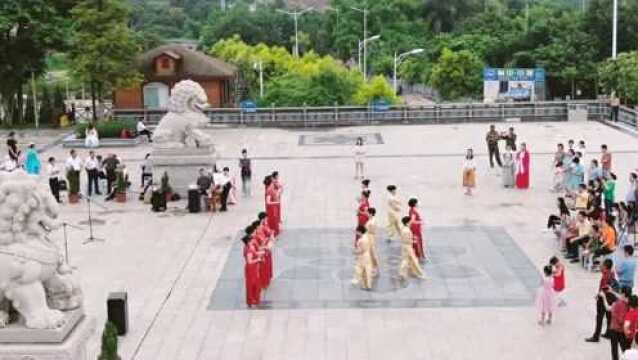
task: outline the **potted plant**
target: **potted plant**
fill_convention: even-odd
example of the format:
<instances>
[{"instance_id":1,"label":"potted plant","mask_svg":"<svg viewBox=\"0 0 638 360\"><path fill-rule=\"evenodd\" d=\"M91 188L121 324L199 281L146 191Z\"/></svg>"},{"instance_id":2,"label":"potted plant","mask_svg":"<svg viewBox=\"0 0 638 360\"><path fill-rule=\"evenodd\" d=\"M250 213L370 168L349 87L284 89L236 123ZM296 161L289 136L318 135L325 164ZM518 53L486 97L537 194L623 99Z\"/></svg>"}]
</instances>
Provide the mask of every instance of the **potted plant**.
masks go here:
<instances>
[{"instance_id":1,"label":"potted plant","mask_svg":"<svg viewBox=\"0 0 638 360\"><path fill-rule=\"evenodd\" d=\"M117 353L118 349L118 344L117 329L112 322L107 322L102 336L101 351L100 355L98 356L98 360L121 360Z\"/></svg>"},{"instance_id":2,"label":"potted plant","mask_svg":"<svg viewBox=\"0 0 638 360\"><path fill-rule=\"evenodd\" d=\"M116 201L122 203L126 202L127 181L126 180L123 170L121 170L116 172Z\"/></svg>"},{"instance_id":3,"label":"potted plant","mask_svg":"<svg viewBox=\"0 0 638 360\"><path fill-rule=\"evenodd\" d=\"M171 201L173 194L172 188L171 187L169 183L169 178L167 172L165 171L162 176L161 181L160 191L165 197L167 202Z\"/></svg>"},{"instance_id":4,"label":"potted plant","mask_svg":"<svg viewBox=\"0 0 638 360\"><path fill-rule=\"evenodd\" d=\"M79 171L69 170L66 175L69 184L68 195L69 203L79 203Z\"/></svg>"}]
</instances>

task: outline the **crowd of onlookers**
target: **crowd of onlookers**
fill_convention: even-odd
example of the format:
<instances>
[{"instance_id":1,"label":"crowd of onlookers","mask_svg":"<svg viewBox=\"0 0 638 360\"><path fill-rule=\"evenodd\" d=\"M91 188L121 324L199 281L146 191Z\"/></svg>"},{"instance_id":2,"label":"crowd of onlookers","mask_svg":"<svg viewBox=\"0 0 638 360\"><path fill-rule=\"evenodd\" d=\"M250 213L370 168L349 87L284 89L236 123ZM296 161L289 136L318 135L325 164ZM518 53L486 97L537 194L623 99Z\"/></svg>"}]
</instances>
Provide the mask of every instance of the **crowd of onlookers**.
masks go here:
<instances>
[{"instance_id":1,"label":"crowd of onlookers","mask_svg":"<svg viewBox=\"0 0 638 360\"><path fill-rule=\"evenodd\" d=\"M587 157L585 142L581 140L575 148L574 141L570 139L567 150L559 143L553 159L554 177L552 191L561 193L557 200L558 213L548 216L547 228L556 234L559 248L566 260L572 263L581 263L584 268L593 271L599 270L601 275L596 294L596 323L594 333L586 342L599 342L601 337L610 339L612 359L619 359L619 348L624 351L632 347L638 333L638 297L632 293L633 289L636 264L633 254L636 237L636 220L638 216L636 205L638 187L637 174L632 172L629 177L629 186L624 198L620 201L616 197L616 185L617 177L612 170L612 155L607 146L602 144L600 158ZM551 307L552 297L562 293L565 287L565 268L558 257L553 257L543 270L545 277L539 296L541 324L551 320ZM605 318L607 323L606 331L601 331Z\"/></svg>"}]
</instances>

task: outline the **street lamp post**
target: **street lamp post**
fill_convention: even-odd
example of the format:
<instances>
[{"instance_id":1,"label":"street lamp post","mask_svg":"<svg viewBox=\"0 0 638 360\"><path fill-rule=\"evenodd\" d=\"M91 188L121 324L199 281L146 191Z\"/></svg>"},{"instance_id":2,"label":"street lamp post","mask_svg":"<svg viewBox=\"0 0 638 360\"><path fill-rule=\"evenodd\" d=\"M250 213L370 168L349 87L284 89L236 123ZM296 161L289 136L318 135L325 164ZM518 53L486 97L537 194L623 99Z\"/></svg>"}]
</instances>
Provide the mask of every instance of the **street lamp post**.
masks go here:
<instances>
[{"instance_id":1,"label":"street lamp post","mask_svg":"<svg viewBox=\"0 0 638 360\"><path fill-rule=\"evenodd\" d=\"M618 28L617 30L618 24L618 0L614 0L613 3L613 24L612 45L612 59L616 59L617 57L617 36Z\"/></svg>"},{"instance_id":2,"label":"street lamp post","mask_svg":"<svg viewBox=\"0 0 638 360\"><path fill-rule=\"evenodd\" d=\"M367 48L366 44L367 32L367 15L368 11L367 6L362 9L361 9L354 7L350 8L354 10L363 13L363 23L364 21L363 28L364 26L363 33L363 71L364 81L367 80Z\"/></svg>"},{"instance_id":3,"label":"street lamp post","mask_svg":"<svg viewBox=\"0 0 638 360\"><path fill-rule=\"evenodd\" d=\"M395 51L394 57L394 61L393 82L393 86L394 92L396 95L397 91L397 73L398 67L403 59L408 56L417 54L421 53L425 50L421 48L417 48L398 55Z\"/></svg>"},{"instance_id":4,"label":"street lamp post","mask_svg":"<svg viewBox=\"0 0 638 360\"><path fill-rule=\"evenodd\" d=\"M259 76L260 94L260 98L263 98L264 94L263 73L263 62L264 61L260 60L258 62L254 64L255 69L259 71Z\"/></svg>"},{"instance_id":5,"label":"street lamp post","mask_svg":"<svg viewBox=\"0 0 638 360\"><path fill-rule=\"evenodd\" d=\"M366 53L367 43L370 42L380 39L381 35L375 35L361 41L360 40L358 46L359 68L362 73L363 71L364 79L365 81L367 78L367 70ZM364 53L363 56L363 65L362 67L361 60L361 52L362 48Z\"/></svg>"},{"instance_id":6,"label":"street lamp post","mask_svg":"<svg viewBox=\"0 0 638 360\"><path fill-rule=\"evenodd\" d=\"M337 35L339 32L339 9L337 8L335 8L328 6L323 9L336 12L336 29Z\"/></svg>"},{"instance_id":7,"label":"street lamp post","mask_svg":"<svg viewBox=\"0 0 638 360\"><path fill-rule=\"evenodd\" d=\"M296 11L290 12L279 9L277 9L278 12L292 16L293 16L294 21L295 35L295 46L293 52L294 57L299 57L298 36L298 17L303 14L305 13L313 10L313 7L309 7L301 11Z\"/></svg>"}]
</instances>

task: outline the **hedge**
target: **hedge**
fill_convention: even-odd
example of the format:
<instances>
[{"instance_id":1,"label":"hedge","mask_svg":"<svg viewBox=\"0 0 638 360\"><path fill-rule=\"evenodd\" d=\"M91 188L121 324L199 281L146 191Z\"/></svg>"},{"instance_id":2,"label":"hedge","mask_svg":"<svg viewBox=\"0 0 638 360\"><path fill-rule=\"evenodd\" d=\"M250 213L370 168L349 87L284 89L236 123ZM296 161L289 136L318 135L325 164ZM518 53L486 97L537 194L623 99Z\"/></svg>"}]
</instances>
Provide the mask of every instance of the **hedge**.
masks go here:
<instances>
[{"instance_id":1,"label":"hedge","mask_svg":"<svg viewBox=\"0 0 638 360\"><path fill-rule=\"evenodd\" d=\"M98 133L99 138L119 138L122 130L127 129L130 131L135 132L136 128L136 122L133 120L110 120L108 121L99 121L96 126ZM75 133L77 138L82 139L85 137L85 131L89 124L87 123L78 123L75 128Z\"/></svg>"}]
</instances>

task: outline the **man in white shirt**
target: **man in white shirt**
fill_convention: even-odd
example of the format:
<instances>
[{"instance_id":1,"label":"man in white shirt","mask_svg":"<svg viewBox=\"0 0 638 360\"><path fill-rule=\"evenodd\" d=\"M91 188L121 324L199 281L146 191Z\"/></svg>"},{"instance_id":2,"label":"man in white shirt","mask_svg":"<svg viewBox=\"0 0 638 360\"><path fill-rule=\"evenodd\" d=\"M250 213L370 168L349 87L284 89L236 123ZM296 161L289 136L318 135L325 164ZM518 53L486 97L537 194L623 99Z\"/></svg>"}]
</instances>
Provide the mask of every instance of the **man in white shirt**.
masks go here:
<instances>
[{"instance_id":1,"label":"man in white shirt","mask_svg":"<svg viewBox=\"0 0 638 360\"><path fill-rule=\"evenodd\" d=\"M99 162L96 157L94 151L89 151L89 157L85 160L84 165L87 175L88 180L87 189L87 195L91 196L93 192L94 187L96 195L101 195L101 192L99 190L99 181L98 183L99 175Z\"/></svg>"},{"instance_id":2,"label":"man in white shirt","mask_svg":"<svg viewBox=\"0 0 638 360\"><path fill-rule=\"evenodd\" d=\"M149 138L149 142L152 142L152 132L146 128L142 118L139 118L136 127L137 132L137 136L145 135Z\"/></svg>"},{"instance_id":3,"label":"man in white shirt","mask_svg":"<svg viewBox=\"0 0 638 360\"><path fill-rule=\"evenodd\" d=\"M223 167L223 173L214 173L213 178L215 187L220 187L222 190L220 211L224 212L227 211L227 204L229 193L232 187L231 180L229 173L229 167Z\"/></svg>"},{"instance_id":4,"label":"man in white shirt","mask_svg":"<svg viewBox=\"0 0 638 360\"><path fill-rule=\"evenodd\" d=\"M70 152L70 157L66 159L65 166L67 180L69 184L69 194L76 195L79 193L80 185L80 172L82 168L82 161L77 155L76 151L73 148Z\"/></svg>"},{"instance_id":5,"label":"man in white shirt","mask_svg":"<svg viewBox=\"0 0 638 360\"><path fill-rule=\"evenodd\" d=\"M60 169L56 162L54 157L49 157L48 162L47 169L47 173L49 177L49 183L50 189L57 202L60 203L60 197L59 193L60 191L60 178L59 180L60 173Z\"/></svg>"}]
</instances>

